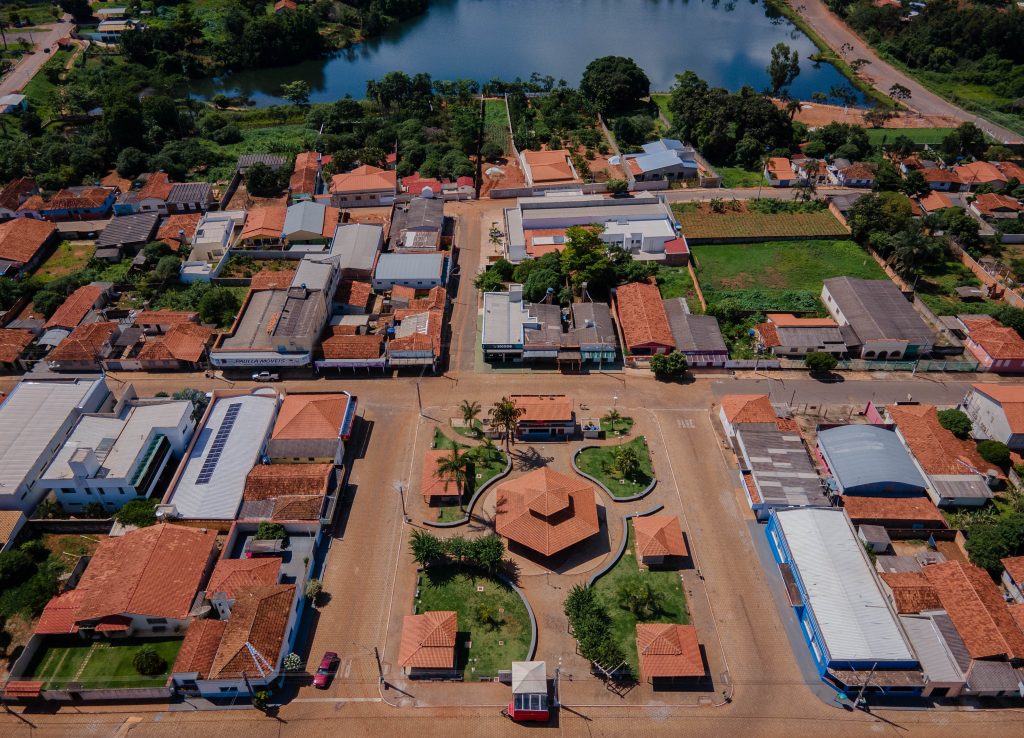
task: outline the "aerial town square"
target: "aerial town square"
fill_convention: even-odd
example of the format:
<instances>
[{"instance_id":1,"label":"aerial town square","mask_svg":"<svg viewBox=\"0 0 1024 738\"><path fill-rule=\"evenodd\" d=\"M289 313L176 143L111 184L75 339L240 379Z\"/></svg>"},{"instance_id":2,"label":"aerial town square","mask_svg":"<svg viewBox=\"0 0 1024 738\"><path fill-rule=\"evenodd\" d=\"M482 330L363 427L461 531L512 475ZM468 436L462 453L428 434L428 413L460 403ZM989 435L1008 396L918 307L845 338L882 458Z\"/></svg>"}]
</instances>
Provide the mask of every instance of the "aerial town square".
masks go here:
<instances>
[{"instance_id":1,"label":"aerial town square","mask_svg":"<svg viewBox=\"0 0 1024 738\"><path fill-rule=\"evenodd\" d=\"M1024 728L1024 4L1013 0L761 0L749 3L533 0L3 0L0 16L0 737L631 736L1022 736Z\"/></svg>"}]
</instances>

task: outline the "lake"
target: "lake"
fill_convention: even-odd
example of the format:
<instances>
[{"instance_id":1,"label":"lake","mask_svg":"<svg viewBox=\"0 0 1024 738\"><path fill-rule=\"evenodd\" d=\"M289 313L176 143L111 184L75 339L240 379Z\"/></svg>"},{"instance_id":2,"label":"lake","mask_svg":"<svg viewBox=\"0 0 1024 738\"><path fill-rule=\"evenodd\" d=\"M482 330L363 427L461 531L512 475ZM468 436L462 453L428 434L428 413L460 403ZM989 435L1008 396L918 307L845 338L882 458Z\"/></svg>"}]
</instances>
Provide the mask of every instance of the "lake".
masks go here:
<instances>
[{"instance_id":1,"label":"lake","mask_svg":"<svg viewBox=\"0 0 1024 738\"><path fill-rule=\"evenodd\" d=\"M429 73L434 79L527 79L533 71L577 84L586 65L595 58L610 54L630 56L648 73L654 91L668 91L676 74L689 68L713 85L735 90L746 84L760 90L768 86L767 66L772 46L781 41L800 51L801 71L791 88L791 94L805 100L816 90L827 94L832 86L849 84L831 64L818 65L806 58L817 50L809 39L784 18L769 18L762 2L747 0L728 2L688 0L435 0L426 14L396 26L383 36L336 53L330 57L282 68L251 70L194 83L192 93L206 98L218 93L249 95L259 105L276 104L281 84L303 78L311 84L313 102L330 102L346 95L364 98L366 82L394 70Z\"/></svg>"}]
</instances>

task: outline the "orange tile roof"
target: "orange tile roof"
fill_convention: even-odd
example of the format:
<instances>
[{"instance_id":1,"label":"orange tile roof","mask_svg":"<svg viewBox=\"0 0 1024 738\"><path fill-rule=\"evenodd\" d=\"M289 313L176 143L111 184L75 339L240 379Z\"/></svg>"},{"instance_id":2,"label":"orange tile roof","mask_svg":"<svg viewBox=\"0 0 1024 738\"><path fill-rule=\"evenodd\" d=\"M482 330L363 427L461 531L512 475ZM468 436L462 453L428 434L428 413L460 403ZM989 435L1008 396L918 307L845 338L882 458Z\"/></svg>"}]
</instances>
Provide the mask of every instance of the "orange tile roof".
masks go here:
<instances>
[{"instance_id":1,"label":"orange tile roof","mask_svg":"<svg viewBox=\"0 0 1024 738\"><path fill-rule=\"evenodd\" d=\"M624 284L616 289L616 309L626 345L630 348L651 345L671 348L675 348L675 342L659 290L655 284L649 282Z\"/></svg>"},{"instance_id":2,"label":"orange tile roof","mask_svg":"<svg viewBox=\"0 0 1024 738\"><path fill-rule=\"evenodd\" d=\"M664 514L651 515L632 518L638 558L642 559L649 556L671 556L684 557L688 555L688 550L684 540L679 521L676 516Z\"/></svg>"},{"instance_id":3,"label":"orange tile roof","mask_svg":"<svg viewBox=\"0 0 1024 738\"><path fill-rule=\"evenodd\" d=\"M721 405L728 422L734 425L740 423L776 423L779 419L767 395L743 394L722 396Z\"/></svg>"},{"instance_id":4,"label":"orange tile roof","mask_svg":"<svg viewBox=\"0 0 1024 738\"><path fill-rule=\"evenodd\" d=\"M200 679L206 678L209 673L224 633L227 621L215 619L194 619L187 630L173 667L172 672L180 674L197 673Z\"/></svg>"},{"instance_id":5,"label":"orange tile roof","mask_svg":"<svg viewBox=\"0 0 1024 738\"><path fill-rule=\"evenodd\" d=\"M301 464L257 464L248 472L243 492L243 499L249 501L275 499L288 496L317 496L322 497L326 494L333 465L329 463L303 463Z\"/></svg>"},{"instance_id":6,"label":"orange tile roof","mask_svg":"<svg viewBox=\"0 0 1024 738\"><path fill-rule=\"evenodd\" d=\"M1013 385L986 384L974 384L973 388L995 401L1003 410L1012 433L1024 433L1024 385L1017 384Z\"/></svg>"},{"instance_id":7,"label":"orange tile roof","mask_svg":"<svg viewBox=\"0 0 1024 738\"><path fill-rule=\"evenodd\" d=\"M217 593L222 593L227 597L233 599L241 589L247 587L277 585L282 561L281 557L266 557L261 558L223 559L218 561L209 579L206 589L208 598Z\"/></svg>"},{"instance_id":8,"label":"orange tile roof","mask_svg":"<svg viewBox=\"0 0 1024 738\"><path fill-rule=\"evenodd\" d=\"M105 345L109 344L118 328L118 324L111 322L96 322L78 326L56 347L47 356L47 362L56 363L78 361L94 361L100 359Z\"/></svg>"},{"instance_id":9,"label":"orange tile roof","mask_svg":"<svg viewBox=\"0 0 1024 738\"><path fill-rule=\"evenodd\" d=\"M171 326L164 335L148 338L138 356L139 360L155 361L160 360L176 360L181 362L196 363L200 361L214 333L212 329L193 323L178 323Z\"/></svg>"},{"instance_id":10,"label":"orange tile roof","mask_svg":"<svg viewBox=\"0 0 1024 738\"><path fill-rule=\"evenodd\" d=\"M765 346L770 348L780 346L781 342L776 329L776 326L771 323L766 322L764 323L759 323L754 326L754 330L760 335L761 339Z\"/></svg>"},{"instance_id":11,"label":"orange tile roof","mask_svg":"<svg viewBox=\"0 0 1024 738\"><path fill-rule=\"evenodd\" d=\"M327 206L325 209L324 220L322 228L322 235L326 238L333 238L342 216L342 212L341 208Z\"/></svg>"},{"instance_id":12,"label":"orange tile roof","mask_svg":"<svg viewBox=\"0 0 1024 738\"><path fill-rule=\"evenodd\" d=\"M364 335L348 335L336 334L323 341L321 348L325 359L371 360L380 358L382 354L382 336L372 334Z\"/></svg>"},{"instance_id":13,"label":"orange tile roof","mask_svg":"<svg viewBox=\"0 0 1024 738\"><path fill-rule=\"evenodd\" d=\"M251 291L284 289L288 289L292 282L296 274L296 270L265 270L254 273L251 279L250 288Z\"/></svg>"},{"instance_id":14,"label":"orange tile roof","mask_svg":"<svg viewBox=\"0 0 1024 738\"><path fill-rule=\"evenodd\" d=\"M993 466L981 457L973 443L957 438L940 424L935 405L888 405L886 409L912 453L926 473L938 475L964 475L974 472L983 473Z\"/></svg>"},{"instance_id":15,"label":"orange tile roof","mask_svg":"<svg viewBox=\"0 0 1024 738\"><path fill-rule=\"evenodd\" d=\"M148 325L152 326L161 325L171 325L188 322L195 322L199 313L193 312L166 310L145 310L136 313L134 323L137 325Z\"/></svg>"},{"instance_id":16,"label":"orange tile roof","mask_svg":"<svg viewBox=\"0 0 1024 738\"><path fill-rule=\"evenodd\" d=\"M2 510L0 513L0 549L9 542L15 529L23 519L23 513L19 510Z\"/></svg>"},{"instance_id":17,"label":"orange tile roof","mask_svg":"<svg viewBox=\"0 0 1024 738\"><path fill-rule=\"evenodd\" d=\"M926 196L919 198L920 205L928 212L934 212L943 209L955 207L951 199L945 193L934 191L930 191Z\"/></svg>"},{"instance_id":18,"label":"orange tile roof","mask_svg":"<svg viewBox=\"0 0 1024 738\"><path fill-rule=\"evenodd\" d=\"M433 498L459 495L457 485L453 482L441 477L438 472L438 461L450 455L450 451L442 449L433 449L425 451L420 481L420 493L428 502Z\"/></svg>"},{"instance_id":19,"label":"orange tile roof","mask_svg":"<svg viewBox=\"0 0 1024 738\"><path fill-rule=\"evenodd\" d=\"M293 172L288 186L293 194L315 194L317 176L319 169L319 154L314 151L309 152L301 152L296 155Z\"/></svg>"},{"instance_id":20,"label":"orange tile roof","mask_svg":"<svg viewBox=\"0 0 1024 738\"><path fill-rule=\"evenodd\" d=\"M915 522L942 522L945 528L945 520L940 511L928 497L895 498L852 495L844 495L843 506L852 522L882 520L897 524L903 523L907 525L898 527L908 527Z\"/></svg>"},{"instance_id":21,"label":"orange tile roof","mask_svg":"<svg viewBox=\"0 0 1024 738\"><path fill-rule=\"evenodd\" d=\"M522 151L522 157L528 165L534 182L553 182L566 180L571 181L575 180L574 173L569 163L570 151L564 149L544 151Z\"/></svg>"},{"instance_id":22,"label":"orange tile roof","mask_svg":"<svg viewBox=\"0 0 1024 738\"><path fill-rule=\"evenodd\" d=\"M1008 558L1001 559L1002 565L1013 581L1020 585L1024 585L1024 556L1017 556Z\"/></svg>"},{"instance_id":23,"label":"orange tile roof","mask_svg":"<svg viewBox=\"0 0 1024 738\"><path fill-rule=\"evenodd\" d=\"M388 347L389 353L401 351L432 351L435 357L440 355L442 349L443 311L435 309L424 311L411 311L403 316L403 320L413 315L427 313L426 334L420 333L413 333L390 341Z\"/></svg>"},{"instance_id":24,"label":"orange tile roof","mask_svg":"<svg viewBox=\"0 0 1024 738\"><path fill-rule=\"evenodd\" d=\"M1006 161L997 163L997 165L1000 170L1008 179L1012 178L1017 179L1019 183L1024 183L1024 168L1013 162Z\"/></svg>"},{"instance_id":25,"label":"orange tile roof","mask_svg":"<svg viewBox=\"0 0 1024 738\"><path fill-rule=\"evenodd\" d=\"M948 182L958 184L962 184L962 180L956 172L950 170L946 170L934 167L924 167L919 170L927 183L935 183Z\"/></svg>"},{"instance_id":26,"label":"orange tile roof","mask_svg":"<svg viewBox=\"0 0 1024 738\"><path fill-rule=\"evenodd\" d=\"M111 190L99 187L91 187L77 193L67 189L58 192L48 200L37 194L30 197L18 208L18 212L35 211L89 209L100 208L111 194Z\"/></svg>"},{"instance_id":27,"label":"orange tile roof","mask_svg":"<svg viewBox=\"0 0 1024 738\"><path fill-rule=\"evenodd\" d=\"M975 199L974 206L983 214L990 214L999 211L1010 211L1018 213L1024 210L1019 201L1011 196L995 193L985 193L980 195Z\"/></svg>"},{"instance_id":28,"label":"orange tile roof","mask_svg":"<svg viewBox=\"0 0 1024 738\"><path fill-rule=\"evenodd\" d=\"M198 225L203 216L199 213L190 213L186 214L175 214L168 217L162 222L156 236L156 240L165 242L176 252L182 245L180 232L184 231L186 242L191 240L194 235Z\"/></svg>"},{"instance_id":29,"label":"orange tile roof","mask_svg":"<svg viewBox=\"0 0 1024 738\"><path fill-rule=\"evenodd\" d=\"M766 319L777 327L805 327L812 328L833 327L838 326L836 322L829 318L814 318L798 317L792 314L782 313L770 313L766 315Z\"/></svg>"},{"instance_id":30,"label":"orange tile roof","mask_svg":"<svg viewBox=\"0 0 1024 738\"><path fill-rule=\"evenodd\" d=\"M29 218L16 218L0 225L0 259L17 263L24 264L32 260L38 252L54 233L56 228L51 222Z\"/></svg>"},{"instance_id":31,"label":"orange tile roof","mask_svg":"<svg viewBox=\"0 0 1024 738\"><path fill-rule=\"evenodd\" d=\"M497 489L496 532L545 556L550 556L599 532L599 524L593 486L580 479L564 475L545 467L501 484Z\"/></svg>"},{"instance_id":32,"label":"orange tile roof","mask_svg":"<svg viewBox=\"0 0 1024 738\"><path fill-rule=\"evenodd\" d=\"M518 420L527 422L538 421L567 421L573 418L572 401L567 395L510 395L509 398L516 407L524 411Z\"/></svg>"},{"instance_id":33,"label":"orange tile roof","mask_svg":"<svg viewBox=\"0 0 1024 738\"><path fill-rule=\"evenodd\" d=\"M3 686L3 695L16 698L34 698L39 696L45 683L44 681L32 681L12 678Z\"/></svg>"},{"instance_id":34,"label":"orange tile roof","mask_svg":"<svg viewBox=\"0 0 1024 738\"><path fill-rule=\"evenodd\" d=\"M636 639L639 664L642 677L646 681L659 677L701 677L706 675L695 627L691 625L686 625L655 623L636 623Z\"/></svg>"},{"instance_id":35,"label":"orange tile roof","mask_svg":"<svg viewBox=\"0 0 1024 738\"><path fill-rule=\"evenodd\" d=\"M408 302L416 298L416 289L405 285L394 285L391 290L390 293L392 300L397 300L405 302Z\"/></svg>"},{"instance_id":36,"label":"orange tile roof","mask_svg":"<svg viewBox=\"0 0 1024 738\"><path fill-rule=\"evenodd\" d=\"M271 664L276 664L284 641L295 592L295 585L274 585L243 588L238 592L210 670L209 679L239 678L243 672L252 675L258 675L262 669L250 652L250 647Z\"/></svg>"},{"instance_id":37,"label":"orange tile roof","mask_svg":"<svg viewBox=\"0 0 1024 738\"><path fill-rule=\"evenodd\" d=\"M272 434L272 439L337 439L350 399L343 394L316 394L312 395L292 394L286 396L279 410Z\"/></svg>"},{"instance_id":38,"label":"orange tile roof","mask_svg":"<svg viewBox=\"0 0 1024 738\"><path fill-rule=\"evenodd\" d=\"M0 329L0 363L10 364L16 362L28 345L33 341L34 337L31 331L18 329Z\"/></svg>"},{"instance_id":39,"label":"orange tile roof","mask_svg":"<svg viewBox=\"0 0 1024 738\"><path fill-rule=\"evenodd\" d=\"M324 496L300 496L296 495L276 498L273 511L270 519L274 521L310 521L319 519L324 508Z\"/></svg>"},{"instance_id":40,"label":"orange tile roof","mask_svg":"<svg viewBox=\"0 0 1024 738\"><path fill-rule=\"evenodd\" d=\"M72 329L79 325L79 324L100 299L103 294L104 290L96 285L90 284L80 287L74 291L54 313L45 325L46 328L57 327Z\"/></svg>"},{"instance_id":41,"label":"orange tile roof","mask_svg":"<svg viewBox=\"0 0 1024 738\"><path fill-rule=\"evenodd\" d=\"M384 170L374 166L365 164L347 173L333 175L331 180L330 191L337 194L383 191L393 192L397 190L397 175L395 170Z\"/></svg>"},{"instance_id":42,"label":"orange tile roof","mask_svg":"<svg viewBox=\"0 0 1024 738\"><path fill-rule=\"evenodd\" d=\"M167 524L159 524L130 532L121 537L104 539L97 548L78 585L85 593L76 621L96 620L110 615L131 614L180 619L187 616L207 569L207 564L216 546L217 532Z\"/></svg>"},{"instance_id":43,"label":"orange tile roof","mask_svg":"<svg viewBox=\"0 0 1024 738\"><path fill-rule=\"evenodd\" d=\"M929 610L937 610L942 608L938 593L922 573L916 572L884 572L879 575L891 591L893 602L897 612L901 614L914 614Z\"/></svg>"},{"instance_id":44,"label":"orange tile roof","mask_svg":"<svg viewBox=\"0 0 1024 738\"><path fill-rule=\"evenodd\" d=\"M17 211L21 202L39 188L32 177L22 177L12 181L0 189L0 207L13 211Z\"/></svg>"},{"instance_id":45,"label":"orange tile roof","mask_svg":"<svg viewBox=\"0 0 1024 738\"><path fill-rule=\"evenodd\" d=\"M239 236L240 240L257 239L275 239L280 238L283 232L287 209L284 205L273 205L248 211L243 229Z\"/></svg>"},{"instance_id":46,"label":"orange tile roof","mask_svg":"<svg viewBox=\"0 0 1024 738\"><path fill-rule=\"evenodd\" d=\"M792 168L790 159L783 157L772 157L768 159L767 168L771 179L780 180L791 180L797 178Z\"/></svg>"},{"instance_id":47,"label":"orange tile roof","mask_svg":"<svg viewBox=\"0 0 1024 738\"><path fill-rule=\"evenodd\" d=\"M334 298L337 303L351 305L362 309L366 309L373 294L373 289L371 283L347 279L345 279L340 282Z\"/></svg>"},{"instance_id":48,"label":"orange tile roof","mask_svg":"<svg viewBox=\"0 0 1024 738\"><path fill-rule=\"evenodd\" d=\"M1020 630L1024 633L1024 603L1015 603L1008 606L1011 615Z\"/></svg>"},{"instance_id":49,"label":"orange tile roof","mask_svg":"<svg viewBox=\"0 0 1024 738\"><path fill-rule=\"evenodd\" d=\"M164 172L155 172L148 177L144 185L140 188L136 194L136 199L140 200L152 198L165 201L169 196L173 186L170 181L168 175Z\"/></svg>"},{"instance_id":50,"label":"orange tile roof","mask_svg":"<svg viewBox=\"0 0 1024 738\"><path fill-rule=\"evenodd\" d=\"M977 344L993 359L1019 359L1024 358L1024 341L1016 331L1000 323L989 315L976 318L962 318L963 325L967 328L970 340Z\"/></svg>"},{"instance_id":51,"label":"orange tile roof","mask_svg":"<svg viewBox=\"0 0 1024 738\"><path fill-rule=\"evenodd\" d=\"M1011 658L1024 658L1024 634L1017 625L998 589L989 576L983 569L957 561L940 563L923 567L924 575L937 591L941 602L972 658L981 659L1004 656Z\"/></svg>"},{"instance_id":52,"label":"orange tile roof","mask_svg":"<svg viewBox=\"0 0 1024 738\"><path fill-rule=\"evenodd\" d=\"M34 633L42 635L52 635L73 633L77 632L76 617L85 597L86 591L80 587L65 592L54 597L46 604L34 628Z\"/></svg>"},{"instance_id":53,"label":"orange tile roof","mask_svg":"<svg viewBox=\"0 0 1024 738\"><path fill-rule=\"evenodd\" d=\"M1007 177L996 166L986 161L978 161L967 164L961 165L954 167L954 170L963 182L971 184L977 183L1002 182L1007 182Z\"/></svg>"},{"instance_id":54,"label":"orange tile roof","mask_svg":"<svg viewBox=\"0 0 1024 738\"><path fill-rule=\"evenodd\" d=\"M420 614L404 616L399 652L398 662L403 668L450 669L455 666L455 650L457 630L457 613L453 611L432 611Z\"/></svg>"}]
</instances>

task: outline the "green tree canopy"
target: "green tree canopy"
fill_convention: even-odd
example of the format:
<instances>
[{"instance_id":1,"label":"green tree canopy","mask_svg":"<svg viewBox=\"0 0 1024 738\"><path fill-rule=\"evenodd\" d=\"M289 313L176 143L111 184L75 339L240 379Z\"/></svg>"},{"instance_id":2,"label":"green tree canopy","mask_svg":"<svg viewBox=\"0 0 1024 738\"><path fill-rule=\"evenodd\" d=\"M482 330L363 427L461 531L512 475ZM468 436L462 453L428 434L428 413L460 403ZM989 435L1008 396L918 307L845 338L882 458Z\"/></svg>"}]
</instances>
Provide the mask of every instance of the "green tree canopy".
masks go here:
<instances>
[{"instance_id":1,"label":"green tree canopy","mask_svg":"<svg viewBox=\"0 0 1024 738\"><path fill-rule=\"evenodd\" d=\"M809 352L805 357L805 366L813 373L822 373L829 372L837 366L838 360L833 354L825 352Z\"/></svg>"},{"instance_id":2,"label":"green tree canopy","mask_svg":"<svg viewBox=\"0 0 1024 738\"><path fill-rule=\"evenodd\" d=\"M658 354L651 357L650 362L650 368L656 377L663 379L676 379L685 376L688 368L688 364L685 355L677 351L673 351L668 354Z\"/></svg>"},{"instance_id":3,"label":"green tree canopy","mask_svg":"<svg viewBox=\"0 0 1024 738\"><path fill-rule=\"evenodd\" d=\"M791 49L787 44L779 42L771 49L769 62L767 70L771 81L771 89L773 94L777 95L791 84L800 73L799 60L799 54L795 49Z\"/></svg>"},{"instance_id":4,"label":"green tree canopy","mask_svg":"<svg viewBox=\"0 0 1024 738\"><path fill-rule=\"evenodd\" d=\"M969 417L961 410L952 408L939 411L937 414L940 425L958 438L965 439L969 437L973 429L972 423Z\"/></svg>"},{"instance_id":5,"label":"green tree canopy","mask_svg":"<svg viewBox=\"0 0 1024 738\"><path fill-rule=\"evenodd\" d=\"M580 92L597 106L602 113L616 113L634 108L640 100L650 94L650 81L645 72L630 57L614 56L606 56L594 60L585 68L580 85Z\"/></svg>"}]
</instances>

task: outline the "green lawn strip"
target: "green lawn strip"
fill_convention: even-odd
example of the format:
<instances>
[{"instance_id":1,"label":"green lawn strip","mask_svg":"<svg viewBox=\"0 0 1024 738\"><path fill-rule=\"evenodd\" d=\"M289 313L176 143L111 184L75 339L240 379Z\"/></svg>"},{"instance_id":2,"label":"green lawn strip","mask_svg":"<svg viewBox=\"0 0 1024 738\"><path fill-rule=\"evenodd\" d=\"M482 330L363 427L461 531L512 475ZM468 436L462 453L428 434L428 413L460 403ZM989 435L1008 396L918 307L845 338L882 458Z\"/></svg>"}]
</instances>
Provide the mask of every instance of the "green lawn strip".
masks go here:
<instances>
[{"instance_id":1,"label":"green lawn strip","mask_svg":"<svg viewBox=\"0 0 1024 738\"><path fill-rule=\"evenodd\" d=\"M685 595L682 588L679 572L675 570L651 570L643 572L637 567L633 526L630 521L628 528L628 540L625 554L610 571L598 579L593 585L598 599L607 609L612 619L612 634L624 653L635 674L639 674L636 645L636 622L674 623L689 624L689 617ZM618 590L623 584L637 578L646 581L659 596L661 610L653 617L644 621L638 621L637 617L619 604Z\"/></svg>"},{"instance_id":2,"label":"green lawn strip","mask_svg":"<svg viewBox=\"0 0 1024 738\"><path fill-rule=\"evenodd\" d=\"M650 483L654 477L649 450L645 439L641 436L621 445L631 445L637 448L641 463L641 471L633 478L622 480L614 476L610 470L614 463L614 451L618 446L599 446L583 449L576 458L576 464L580 470L603 483L615 497L628 497L641 493Z\"/></svg>"},{"instance_id":3,"label":"green lawn strip","mask_svg":"<svg viewBox=\"0 0 1024 738\"><path fill-rule=\"evenodd\" d=\"M433 567L419 577L420 598L416 604L416 613L432 611L454 611L458 613L458 632L465 635L459 643L470 642L472 647L456 655L458 668L462 669L467 680L496 675L499 670L509 669L511 662L526 658L531 638L531 627L526 607L516 592L503 582L480 573L448 567ZM493 606L498 612L502 623L496 627L482 624L477 620L477 607L481 604ZM478 593L477 586L482 586L484 591Z\"/></svg>"},{"instance_id":4,"label":"green lawn strip","mask_svg":"<svg viewBox=\"0 0 1024 738\"><path fill-rule=\"evenodd\" d=\"M435 428L433 437L432 448L436 450L450 450L454 448L465 449L469 448L469 446L457 442L448 437L445 433L438 428Z\"/></svg>"},{"instance_id":5,"label":"green lawn strip","mask_svg":"<svg viewBox=\"0 0 1024 738\"><path fill-rule=\"evenodd\" d=\"M684 267L667 267L661 266L658 271L656 278L663 300L681 297L686 299L691 312L698 313L702 311L693 281L688 268Z\"/></svg>"},{"instance_id":6,"label":"green lawn strip","mask_svg":"<svg viewBox=\"0 0 1024 738\"><path fill-rule=\"evenodd\" d=\"M479 439L481 436L483 425L481 420L475 420L472 426L458 425L453 425L452 428L458 435L473 439Z\"/></svg>"},{"instance_id":7,"label":"green lawn strip","mask_svg":"<svg viewBox=\"0 0 1024 738\"><path fill-rule=\"evenodd\" d=\"M866 132L869 140L872 145L877 147L886 144L892 144L896 138L903 136L908 138L916 144L921 145L938 145L942 143L943 138L956 129L950 128L868 128Z\"/></svg>"},{"instance_id":8,"label":"green lawn strip","mask_svg":"<svg viewBox=\"0 0 1024 738\"><path fill-rule=\"evenodd\" d=\"M43 283L51 281L59 277L67 275L85 268L95 251L95 247L73 246L68 241L62 241L47 261L36 271L34 276Z\"/></svg>"},{"instance_id":9,"label":"green lawn strip","mask_svg":"<svg viewBox=\"0 0 1024 738\"><path fill-rule=\"evenodd\" d=\"M847 240L835 241L814 240L810 241L781 241L760 243L696 245L692 249L699 279L704 289L723 290L737 290L747 288L790 290L806 290L820 293L824 279L840 276L869 279L886 279L884 272L871 256L854 242Z\"/></svg>"},{"instance_id":10,"label":"green lawn strip","mask_svg":"<svg viewBox=\"0 0 1024 738\"><path fill-rule=\"evenodd\" d=\"M624 416L613 422L606 421L603 417L600 421L601 430L605 433L606 437L612 437L618 435L628 435L634 424L633 418Z\"/></svg>"},{"instance_id":11,"label":"green lawn strip","mask_svg":"<svg viewBox=\"0 0 1024 738\"><path fill-rule=\"evenodd\" d=\"M183 641L180 637L167 639L133 639L127 642L109 641L85 642L71 646L58 646L48 649L39 662L33 676L46 682L47 688L62 688L72 681L80 683L84 689L129 688L163 686ZM137 673L133 664L134 655L143 647L149 645L167 661L167 668L160 676L143 676ZM81 668L81 674L74 678Z\"/></svg>"},{"instance_id":12,"label":"green lawn strip","mask_svg":"<svg viewBox=\"0 0 1024 738\"><path fill-rule=\"evenodd\" d=\"M715 167L715 170L722 179L722 188L748 188L763 185L767 186L764 179L763 173L759 171L752 171L737 167Z\"/></svg>"}]
</instances>

